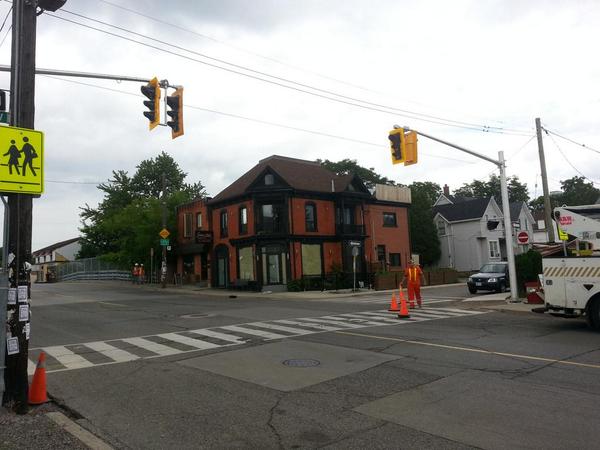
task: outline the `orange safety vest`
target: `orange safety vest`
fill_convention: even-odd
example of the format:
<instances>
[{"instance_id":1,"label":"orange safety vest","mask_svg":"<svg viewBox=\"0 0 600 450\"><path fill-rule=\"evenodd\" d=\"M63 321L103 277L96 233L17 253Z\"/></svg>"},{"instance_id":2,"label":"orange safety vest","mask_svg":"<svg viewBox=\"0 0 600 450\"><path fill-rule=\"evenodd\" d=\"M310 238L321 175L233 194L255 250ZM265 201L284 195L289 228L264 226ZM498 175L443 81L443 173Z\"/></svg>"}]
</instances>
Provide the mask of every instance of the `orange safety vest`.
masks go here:
<instances>
[{"instance_id":1,"label":"orange safety vest","mask_svg":"<svg viewBox=\"0 0 600 450\"><path fill-rule=\"evenodd\" d=\"M420 276L422 272L421 268L418 266L413 266L415 267L409 267L405 269L405 277L408 278L408 282L414 283L420 281Z\"/></svg>"}]
</instances>

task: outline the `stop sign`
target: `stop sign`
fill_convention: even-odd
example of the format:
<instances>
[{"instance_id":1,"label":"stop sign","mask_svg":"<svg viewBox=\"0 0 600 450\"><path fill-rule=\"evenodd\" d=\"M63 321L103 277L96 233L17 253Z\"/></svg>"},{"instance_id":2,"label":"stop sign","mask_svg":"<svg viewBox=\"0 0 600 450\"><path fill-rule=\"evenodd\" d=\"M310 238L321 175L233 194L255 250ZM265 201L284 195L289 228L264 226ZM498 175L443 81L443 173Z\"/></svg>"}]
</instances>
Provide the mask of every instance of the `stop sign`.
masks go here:
<instances>
[{"instance_id":1,"label":"stop sign","mask_svg":"<svg viewBox=\"0 0 600 450\"><path fill-rule=\"evenodd\" d=\"M520 231L517 235L517 240L519 244L528 244L529 242L529 235L527 231Z\"/></svg>"}]
</instances>

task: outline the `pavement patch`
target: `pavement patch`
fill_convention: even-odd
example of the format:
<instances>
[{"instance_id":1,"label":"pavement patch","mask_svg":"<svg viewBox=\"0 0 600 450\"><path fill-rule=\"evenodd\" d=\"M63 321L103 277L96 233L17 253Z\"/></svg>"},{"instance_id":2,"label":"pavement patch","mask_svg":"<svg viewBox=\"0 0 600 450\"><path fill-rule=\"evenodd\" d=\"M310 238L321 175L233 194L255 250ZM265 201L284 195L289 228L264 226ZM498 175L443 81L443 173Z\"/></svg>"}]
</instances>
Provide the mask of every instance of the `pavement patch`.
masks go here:
<instances>
[{"instance_id":1,"label":"pavement patch","mask_svg":"<svg viewBox=\"0 0 600 450\"><path fill-rule=\"evenodd\" d=\"M331 345L300 341L289 339L288 340L244 349L198 357L178 362L184 366L204 370L217 374L282 391L292 391L367 369L380 364L400 358L398 356L381 354L363 350L352 349ZM307 367L282 364L290 360L318 360L320 364Z\"/></svg>"},{"instance_id":2,"label":"pavement patch","mask_svg":"<svg viewBox=\"0 0 600 450\"><path fill-rule=\"evenodd\" d=\"M381 419L441 437L487 449L522 448L540 448L539 436L543 434L548 442L553 442L553 448L567 448L590 449L597 448L597 441L588 438L597 434L597 423L593 420L581 420L582 417L597 417L597 398L586 393L546 386L536 386L492 374L472 371L463 372L359 406L353 410L370 417ZM571 409L556 405L578 405ZM563 430L578 430L568 434Z\"/></svg>"}]
</instances>

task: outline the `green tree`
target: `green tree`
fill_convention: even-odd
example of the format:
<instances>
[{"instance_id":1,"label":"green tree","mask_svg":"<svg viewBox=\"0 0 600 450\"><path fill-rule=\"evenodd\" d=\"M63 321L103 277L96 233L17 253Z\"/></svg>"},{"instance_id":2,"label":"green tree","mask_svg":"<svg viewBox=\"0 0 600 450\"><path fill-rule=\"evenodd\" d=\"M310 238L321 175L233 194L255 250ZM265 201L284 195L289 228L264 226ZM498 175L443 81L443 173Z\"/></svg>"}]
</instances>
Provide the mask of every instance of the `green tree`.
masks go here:
<instances>
[{"instance_id":1,"label":"green tree","mask_svg":"<svg viewBox=\"0 0 600 450\"><path fill-rule=\"evenodd\" d=\"M433 264L439 260L441 254L439 237L433 219L432 208L434 203L442 191L440 187L437 183L429 182L414 182L408 186L411 190L412 203L409 212L409 217L411 244L411 252L420 254L420 261L425 267Z\"/></svg>"},{"instance_id":2,"label":"green tree","mask_svg":"<svg viewBox=\"0 0 600 450\"><path fill-rule=\"evenodd\" d=\"M453 192L455 196L479 198L486 198L493 197L499 205L502 203L501 199L500 176L493 174L488 181L475 180L470 183L466 183L461 187ZM520 201L525 202L529 202L529 197L527 185L521 182L517 176L507 177L507 185L509 200L511 203Z\"/></svg>"},{"instance_id":3,"label":"green tree","mask_svg":"<svg viewBox=\"0 0 600 450\"><path fill-rule=\"evenodd\" d=\"M167 213L167 227L171 232L171 240L175 243L177 234L176 209L178 205L206 195L202 183L189 184L185 183L186 175L169 155L163 152L156 157L141 162L137 167L136 173L131 177L123 170L113 171L112 179L97 186L104 194L104 198L95 209L87 204L80 209L82 241L82 246L78 256L83 257L101 256L106 259L117 263L124 267L128 267L134 262L148 262L150 248L154 248L156 255L160 251L158 233L162 227L162 179L164 173L167 184L167 188L164 197Z\"/></svg>"},{"instance_id":4,"label":"green tree","mask_svg":"<svg viewBox=\"0 0 600 450\"><path fill-rule=\"evenodd\" d=\"M571 178L560 182L561 184L561 193L550 196L550 202L552 208L562 205L576 206L581 205L594 204L600 197L600 189L595 188L592 182L586 181L586 179L580 176L575 176ZM542 211L544 208L544 196L540 196L530 202L531 209Z\"/></svg>"},{"instance_id":5,"label":"green tree","mask_svg":"<svg viewBox=\"0 0 600 450\"><path fill-rule=\"evenodd\" d=\"M375 172L374 168L366 168L359 165L356 160L344 159L337 162L326 160L317 159L316 162L320 163L322 166L338 175L346 175L352 173L358 175L363 181L368 188L373 188L377 184L395 185L394 181L380 175Z\"/></svg>"}]
</instances>

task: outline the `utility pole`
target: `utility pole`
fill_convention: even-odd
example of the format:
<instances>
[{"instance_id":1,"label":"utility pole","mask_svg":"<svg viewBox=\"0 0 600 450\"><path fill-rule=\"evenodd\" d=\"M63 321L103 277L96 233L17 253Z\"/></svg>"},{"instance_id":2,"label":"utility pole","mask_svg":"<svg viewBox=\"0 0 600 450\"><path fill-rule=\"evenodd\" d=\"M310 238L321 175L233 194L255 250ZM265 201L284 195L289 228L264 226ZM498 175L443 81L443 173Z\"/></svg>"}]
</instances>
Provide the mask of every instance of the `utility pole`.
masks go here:
<instances>
[{"instance_id":1,"label":"utility pole","mask_svg":"<svg viewBox=\"0 0 600 450\"><path fill-rule=\"evenodd\" d=\"M162 225L162 229L166 229L167 214L166 205L166 190L167 184L166 179L166 175L163 171L162 178ZM162 245L162 252L161 275L161 284L162 288L166 288L167 262L167 249L166 245Z\"/></svg>"},{"instance_id":2,"label":"utility pole","mask_svg":"<svg viewBox=\"0 0 600 450\"><path fill-rule=\"evenodd\" d=\"M545 155L544 152L542 134L542 130L540 118L536 118L535 121L538 145L539 156L544 200L544 214L545 226L549 243L555 242L555 237L552 219L552 209L550 199L546 169Z\"/></svg>"},{"instance_id":3,"label":"utility pole","mask_svg":"<svg viewBox=\"0 0 600 450\"><path fill-rule=\"evenodd\" d=\"M36 46L37 2L22 0L14 0L12 18L11 88L10 109L10 125L23 128L34 129L35 95L35 58ZM31 260L32 220L32 196L25 194L8 194L9 227L8 231L8 254L15 256L8 268L10 288L27 285L27 297L30 297L29 272L24 265ZM2 401L3 405L12 406L16 414L26 414L28 410L28 337L25 332L29 322L19 320L20 304L18 300L15 305L9 305L8 322L11 336L18 339L18 353L10 355L6 354L6 367L4 375L5 387ZM6 339L4 339L2 352L7 351Z\"/></svg>"}]
</instances>

